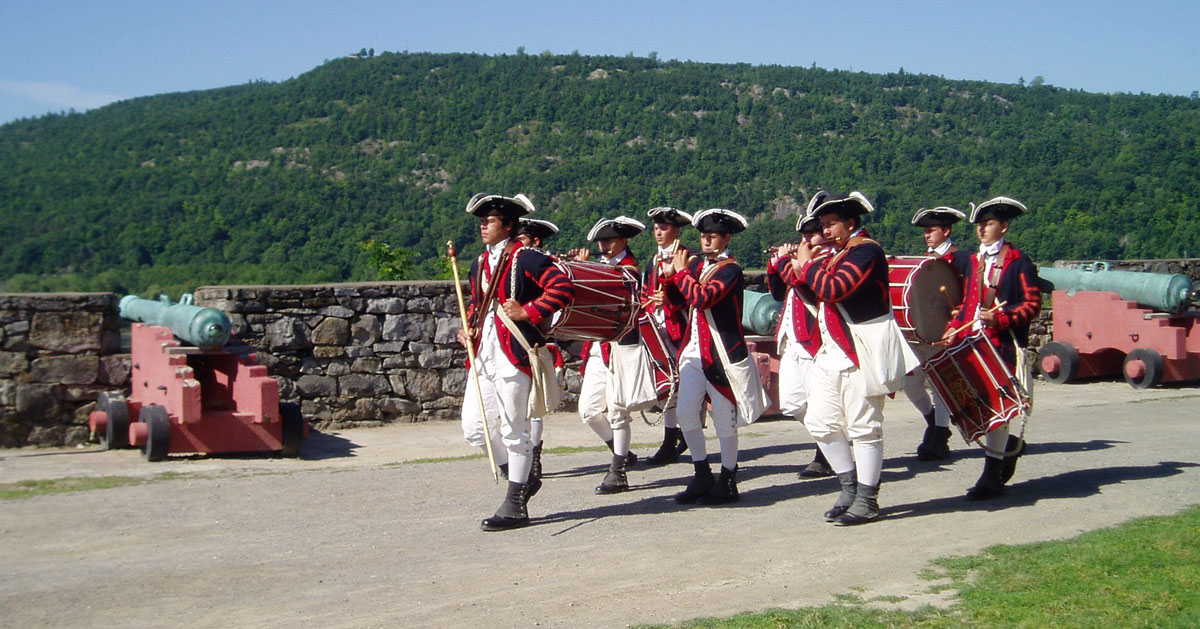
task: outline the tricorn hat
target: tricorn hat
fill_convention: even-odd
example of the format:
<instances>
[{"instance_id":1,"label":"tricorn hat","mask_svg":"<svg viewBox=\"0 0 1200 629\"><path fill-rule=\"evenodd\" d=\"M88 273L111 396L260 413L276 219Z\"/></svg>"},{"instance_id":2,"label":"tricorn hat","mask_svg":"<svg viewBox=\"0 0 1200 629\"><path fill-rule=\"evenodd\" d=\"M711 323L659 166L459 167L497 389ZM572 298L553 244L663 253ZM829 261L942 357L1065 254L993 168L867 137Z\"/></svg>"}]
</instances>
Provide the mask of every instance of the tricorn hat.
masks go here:
<instances>
[{"instance_id":1,"label":"tricorn hat","mask_svg":"<svg viewBox=\"0 0 1200 629\"><path fill-rule=\"evenodd\" d=\"M492 215L514 218L518 218L536 211L533 203L523 194L519 194L514 197L507 197L485 193L479 193L472 197L466 207L466 212L480 218Z\"/></svg>"},{"instance_id":2,"label":"tricorn hat","mask_svg":"<svg viewBox=\"0 0 1200 629\"><path fill-rule=\"evenodd\" d=\"M946 206L940 206L933 208L922 208L912 217L911 224L922 227L931 227L938 226L947 227L966 217L962 212L954 208Z\"/></svg>"},{"instance_id":3,"label":"tricorn hat","mask_svg":"<svg viewBox=\"0 0 1200 629\"><path fill-rule=\"evenodd\" d=\"M1007 221L1027 211L1025 205L1013 198L999 196L982 203L977 206L971 203L970 223L977 223L994 218L1003 221Z\"/></svg>"},{"instance_id":4,"label":"tricorn hat","mask_svg":"<svg viewBox=\"0 0 1200 629\"><path fill-rule=\"evenodd\" d=\"M527 234L532 237L544 240L557 233L560 230L551 222L544 220L525 218L523 217L519 219L518 234Z\"/></svg>"},{"instance_id":5,"label":"tricorn hat","mask_svg":"<svg viewBox=\"0 0 1200 629\"><path fill-rule=\"evenodd\" d=\"M748 219L737 213L729 210L718 208L711 208L698 213L693 218L692 224L702 233L735 234L745 230L748 226Z\"/></svg>"},{"instance_id":6,"label":"tricorn hat","mask_svg":"<svg viewBox=\"0 0 1200 629\"><path fill-rule=\"evenodd\" d=\"M669 207L656 207L649 210L647 213L654 223L673 225L681 227L692 224L692 216L685 212Z\"/></svg>"},{"instance_id":7,"label":"tricorn hat","mask_svg":"<svg viewBox=\"0 0 1200 629\"><path fill-rule=\"evenodd\" d=\"M829 196L827 192L823 191L817 191L809 201L805 210L798 218L795 229L799 232L806 233L814 231L819 228L819 219L813 214L813 210Z\"/></svg>"},{"instance_id":8,"label":"tricorn hat","mask_svg":"<svg viewBox=\"0 0 1200 629\"><path fill-rule=\"evenodd\" d=\"M844 217L853 217L872 213L874 208L864 195L858 191L853 191L848 196L828 194L816 205L810 213L815 217L831 213L835 213Z\"/></svg>"},{"instance_id":9,"label":"tricorn hat","mask_svg":"<svg viewBox=\"0 0 1200 629\"><path fill-rule=\"evenodd\" d=\"M635 219L620 216L613 219L600 219L588 233L587 239L592 242L613 238L630 238L636 236L645 229L645 225Z\"/></svg>"}]
</instances>

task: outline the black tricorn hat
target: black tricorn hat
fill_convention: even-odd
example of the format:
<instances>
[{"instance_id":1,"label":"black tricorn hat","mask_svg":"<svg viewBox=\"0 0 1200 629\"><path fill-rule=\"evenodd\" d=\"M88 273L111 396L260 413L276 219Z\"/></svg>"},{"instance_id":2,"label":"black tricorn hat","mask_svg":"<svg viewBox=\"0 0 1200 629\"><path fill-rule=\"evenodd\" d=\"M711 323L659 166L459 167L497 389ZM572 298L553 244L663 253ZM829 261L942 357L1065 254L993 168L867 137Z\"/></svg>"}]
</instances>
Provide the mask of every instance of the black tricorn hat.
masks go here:
<instances>
[{"instance_id":1,"label":"black tricorn hat","mask_svg":"<svg viewBox=\"0 0 1200 629\"><path fill-rule=\"evenodd\" d=\"M911 224L922 227L932 227L937 226L948 227L966 217L960 210L947 206L939 206L934 208L922 208L912 217Z\"/></svg>"},{"instance_id":2,"label":"black tricorn hat","mask_svg":"<svg viewBox=\"0 0 1200 629\"><path fill-rule=\"evenodd\" d=\"M735 234L745 230L748 226L748 222L745 217L735 212L719 208L711 208L698 213L694 216L692 224L702 233Z\"/></svg>"},{"instance_id":3,"label":"black tricorn hat","mask_svg":"<svg viewBox=\"0 0 1200 629\"><path fill-rule=\"evenodd\" d=\"M535 208L532 202L523 194L519 194L514 197L506 197L499 195L484 193L479 193L472 197L466 207L466 212L481 218L491 215L495 215L512 218L517 218L534 212Z\"/></svg>"},{"instance_id":4,"label":"black tricorn hat","mask_svg":"<svg viewBox=\"0 0 1200 629\"><path fill-rule=\"evenodd\" d=\"M813 210L825 200L829 196L827 192L823 191L817 191L809 201L805 210L798 218L795 229L799 232L804 233L809 233L819 230L819 219L813 214Z\"/></svg>"},{"instance_id":5,"label":"black tricorn hat","mask_svg":"<svg viewBox=\"0 0 1200 629\"><path fill-rule=\"evenodd\" d=\"M559 231L557 227L553 223L544 220L525 218L523 217L519 219L518 234L526 234L534 238L545 240Z\"/></svg>"},{"instance_id":6,"label":"black tricorn hat","mask_svg":"<svg viewBox=\"0 0 1200 629\"><path fill-rule=\"evenodd\" d=\"M692 224L692 216L685 212L669 207L656 207L648 210L647 214L654 223L672 225L681 227Z\"/></svg>"},{"instance_id":7,"label":"black tricorn hat","mask_svg":"<svg viewBox=\"0 0 1200 629\"><path fill-rule=\"evenodd\" d=\"M979 223L993 218L1003 221L1007 221L1027 211L1025 205L1013 198L999 196L982 203L977 206L971 203L970 223Z\"/></svg>"},{"instance_id":8,"label":"black tricorn hat","mask_svg":"<svg viewBox=\"0 0 1200 629\"><path fill-rule=\"evenodd\" d=\"M839 195L829 194L824 197L810 213L815 217L830 213L834 213L847 218L873 213L874 208L861 192L855 191L847 195Z\"/></svg>"},{"instance_id":9,"label":"black tricorn hat","mask_svg":"<svg viewBox=\"0 0 1200 629\"><path fill-rule=\"evenodd\" d=\"M631 238L639 234L645 229L645 225L635 219L620 216L614 219L600 219L588 233L587 239L592 242L613 238Z\"/></svg>"}]
</instances>

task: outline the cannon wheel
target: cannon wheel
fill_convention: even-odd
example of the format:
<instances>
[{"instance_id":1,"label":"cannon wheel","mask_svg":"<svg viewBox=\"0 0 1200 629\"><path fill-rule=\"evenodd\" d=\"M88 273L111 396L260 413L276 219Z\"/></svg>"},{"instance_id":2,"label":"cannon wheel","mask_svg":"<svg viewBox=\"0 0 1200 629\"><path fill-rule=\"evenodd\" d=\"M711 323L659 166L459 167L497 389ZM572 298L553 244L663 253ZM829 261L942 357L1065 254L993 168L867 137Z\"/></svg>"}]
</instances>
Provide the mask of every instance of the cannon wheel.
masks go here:
<instances>
[{"instance_id":1,"label":"cannon wheel","mask_svg":"<svg viewBox=\"0 0 1200 629\"><path fill-rule=\"evenodd\" d=\"M106 414L106 425L104 433L100 438L105 449L115 449L129 447L129 411L124 397L119 393L106 392L100 394L97 399L97 408Z\"/></svg>"},{"instance_id":2,"label":"cannon wheel","mask_svg":"<svg viewBox=\"0 0 1200 629\"><path fill-rule=\"evenodd\" d=\"M1078 351L1075 347L1068 343L1054 341L1044 345L1038 352L1038 370L1047 381L1057 384L1065 383L1075 378L1079 370L1080 362Z\"/></svg>"},{"instance_id":3,"label":"cannon wheel","mask_svg":"<svg viewBox=\"0 0 1200 629\"><path fill-rule=\"evenodd\" d=\"M1164 362L1162 356L1153 350L1146 348L1136 348L1127 355L1124 361L1122 371L1126 382L1136 389L1143 389L1155 386L1161 382L1164 369Z\"/></svg>"},{"instance_id":4,"label":"cannon wheel","mask_svg":"<svg viewBox=\"0 0 1200 629\"><path fill-rule=\"evenodd\" d=\"M286 402L279 405L282 433L282 442L283 446L279 453L282 457L294 458L298 457L303 440L304 422L299 404Z\"/></svg>"},{"instance_id":5,"label":"cannon wheel","mask_svg":"<svg viewBox=\"0 0 1200 629\"><path fill-rule=\"evenodd\" d=\"M143 407L139 416L139 421L147 425L147 438L142 450L145 458L149 461L160 461L166 458L170 445L170 421L168 413L164 407L156 405L148 405Z\"/></svg>"}]
</instances>

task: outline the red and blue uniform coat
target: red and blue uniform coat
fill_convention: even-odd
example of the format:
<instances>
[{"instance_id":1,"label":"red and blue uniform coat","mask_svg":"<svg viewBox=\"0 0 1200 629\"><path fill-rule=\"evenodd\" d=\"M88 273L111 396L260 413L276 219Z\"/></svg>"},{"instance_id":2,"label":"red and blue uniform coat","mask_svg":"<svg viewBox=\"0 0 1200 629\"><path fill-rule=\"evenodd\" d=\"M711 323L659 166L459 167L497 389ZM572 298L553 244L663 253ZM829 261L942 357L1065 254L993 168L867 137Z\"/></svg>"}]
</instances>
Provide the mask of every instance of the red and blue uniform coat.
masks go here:
<instances>
[{"instance_id":1,"label":"red and blue uniform coat","mask_svg":"<svg viewBox=\"0 0 1200 629\"><path fill-rule=\"evenodd\" d=\"M564 308L574 299L575 289L566 274L554 265L549 255L535 248L524 247L519 241L513 240L506 248L508 255L502 257L501 268L492 273L492 282L498 282L492 303L497 309L510 298L520 302L530 320L514 322L531 346L546 344L546 339L537 326L555 312ZM528 354L497 315L493 315L500 347L510 362L527 375L531 373ZM470 303L468 307L468 320L477 335L473 342L478 343L478 334L483 330L476 309L484 297L479 279L481 261L487 250L472 263L469 276L470 290Z\"/></svg>"},{"instance_id":2,"label":"red and blue uniform coat","mask_svg":"<svg viewBox=\"0 0 1200 629\"><path fill-rule=\"evenodd\" d=\"M700 279L703 260L695 256L684 270L676 272L665 285L665 304L669 312L690 309L695 320L703 371L707 379L724 397L736 403L714 345L714 333L702 311L709 310L716 328L715 338L722 343L729 360L736 363L746 359L749 355L741 324L745 283L742 267L735 262L724 264L702 283ZM679 344L680 356L689 343L692 326L687 324Z\"/></svg>"},{"instance_id":3,"label":"red and blue uniform coat","mask_svg":"<svg viewBox=\"0 0 1200 629\"><path fill-rule=\"evenodd\" d=\"M820 261L811 260L801 268L801 280L809 287L820 303L830 335L856 366L860 366L858 355L850 332L849 323L862 323L891 312L887 259L882 248L863 231L832 256ZM839 303L844 309L850 321L846 321L838 307Z\"/></svg>"},{"instance_id":4,"label":"red and blue uniform coat","mask_svg":"<svg viewBox=\"0 0 1200 629\"><path fill-rule=\"evenodd\" d=\"M821 339L815 309L818 303L816 297L802 279L794 273L790 258L779 257L769 261L767 269L767 283L769 293L778 301L790 300L791 314L791 321L786 321L781 317L775 337L780 340L784 326L791 326L792 337L807 351L810 356L815 356L820 347ZM811 304L815 308L811 311L804 303Z\"/></svg>"},{"instance_id":5,"label":"red and blue uniform coat","mask_svg":"<svg viewBox=\"0 0 1200 629\"><path fill-rule=\"evenodd\" d=\"M1000 302L1006 304L997 312L996 327L983 327L983 332L1011 368L1015 365L1016 349L1014 338L1023 347L1028 344L1029 325L1041 310L1041 294L1038 287L1036 267L1028 256L1016 248L1006 243L997 263L1000 267L999 278L992 298L986 303L981 303L984 297L984 280L983 275L986 265L982 254L969 256L970 266L965 276L966 281L963 305L958 314L949 323L947 329L954 329L963 326L975 316L977 308L987 309ZM956 340L972 334L969 328L958 333Z\"/></svg>"},{"instance_id":6,"label":"red and blue uniform coat","mask_svg":"<svg viewBox=\"0 0 1200 629\"><path fill-rule=\"evenodd\" d=\"M663 324L670 340L678 346L682 340L688 326L687 309L670 309L664 300L663 304L654 307L663 311ZM648 298L654 295L661 289L665 291L665 287L670 282L663 282L659 276L659 263L656 255L646 266L643 276L643 299Z\"/></svg>"}]
</instances>

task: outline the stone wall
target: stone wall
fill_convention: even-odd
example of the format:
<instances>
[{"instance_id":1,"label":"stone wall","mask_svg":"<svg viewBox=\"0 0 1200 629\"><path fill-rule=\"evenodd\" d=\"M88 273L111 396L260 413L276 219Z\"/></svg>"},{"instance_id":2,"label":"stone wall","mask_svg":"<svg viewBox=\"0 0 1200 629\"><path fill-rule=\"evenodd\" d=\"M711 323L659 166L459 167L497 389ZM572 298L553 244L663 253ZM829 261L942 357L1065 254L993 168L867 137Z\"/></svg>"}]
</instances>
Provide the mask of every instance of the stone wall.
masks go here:
<instances>
[{"instance_id":1,"label":"stone wall","mask_svg":"<svg viewBox=\"0 0 1200 629\"><path fill-rule=\"evenodd\" d=\"M119 325L116 294L97 293L93 294L0 294L0 446L11 447L26 445L65 445L83 442L88 436L87 417L99 392L126 387L131 367L127 356L119 356Z\"/></svg>"}]
</instances>

